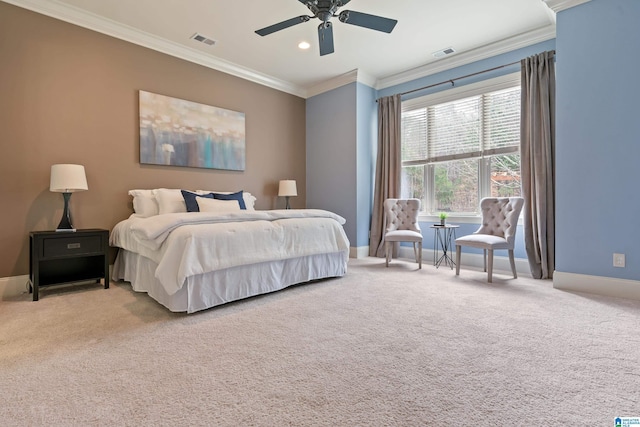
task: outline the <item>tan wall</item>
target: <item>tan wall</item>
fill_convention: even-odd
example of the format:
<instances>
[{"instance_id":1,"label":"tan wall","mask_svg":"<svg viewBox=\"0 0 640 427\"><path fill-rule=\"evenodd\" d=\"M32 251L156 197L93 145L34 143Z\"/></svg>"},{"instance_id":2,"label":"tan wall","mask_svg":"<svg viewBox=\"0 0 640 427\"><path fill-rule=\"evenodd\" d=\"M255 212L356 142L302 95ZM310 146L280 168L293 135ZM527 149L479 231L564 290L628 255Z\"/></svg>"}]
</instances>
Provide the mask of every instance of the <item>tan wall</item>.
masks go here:
<instances>
[{"instance_id":1,"label":"tan wall","mask_svg":"<svg viewBox=\"0 0 640 427\"><path fill-rule=\"evenodd\" d=\"M299 196L291 199L292 207L305 207L305 100L297 97L60 21L0 2L0 195L2 202L0 228L0 277L28 274L28 236L30 231L54 229L60 220L63 206L62 194L48 192L50 165L58 163L76 163L85 165L89 190L73 194L71 204L74 226L78 228L111 228L132 212L131 198L126 193L131 188L175 188L249 191L257 197L256 209L270 209L283 206L284 202L276 197L278 179L297 179ZM139 165L138 90L143 90L246 113L246 168L244 172L146 165Z\"/></svg>"}]
</instances>

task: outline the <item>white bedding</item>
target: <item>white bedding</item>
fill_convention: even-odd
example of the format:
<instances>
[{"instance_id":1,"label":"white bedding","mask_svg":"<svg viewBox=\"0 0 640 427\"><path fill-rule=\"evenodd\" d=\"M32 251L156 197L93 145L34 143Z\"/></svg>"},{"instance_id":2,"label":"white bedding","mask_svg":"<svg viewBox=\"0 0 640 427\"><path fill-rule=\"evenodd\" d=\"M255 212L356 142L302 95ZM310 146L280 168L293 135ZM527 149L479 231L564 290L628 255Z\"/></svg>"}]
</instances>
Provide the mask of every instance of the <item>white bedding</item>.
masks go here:
<instances>
[{"instance_id":1,"label":"white bedding","mask_svg":"<svg viewBox=\"0 0 640 427\"><path fill-rule=\"evenodd\" d=\"M184 286L188 278L245 265L252 265L278 260L284 260L323 254L342 254L346 265L349 249L349 242L342 226L345 222L344 218L329 211L310 209L295 210L245 211L222 213L174 213L143 218L135 215L117 224L111 233L110 244L150 259L157 265L154 275L167 295L173 295Z\"/></svg>"},{"instance_id":2,"label":"white bedding","mask_svg":"<svg viewBox=\"0 0 640 427\"><path fill-rule=\"evenodd\" d=\"M278 291L292 285L330 278L341 277L347 273L347 261L343 253L322 254L236 267L189 277L186 284L173 295L168 295L161 284L155 277L156 263L141 255L121 249L114 264L112 276L114 280L124 280L130 282L132 289L137 292L144 292L171 311L192 313L223 304L262 294Z\"/></svg>"}]
</instances>

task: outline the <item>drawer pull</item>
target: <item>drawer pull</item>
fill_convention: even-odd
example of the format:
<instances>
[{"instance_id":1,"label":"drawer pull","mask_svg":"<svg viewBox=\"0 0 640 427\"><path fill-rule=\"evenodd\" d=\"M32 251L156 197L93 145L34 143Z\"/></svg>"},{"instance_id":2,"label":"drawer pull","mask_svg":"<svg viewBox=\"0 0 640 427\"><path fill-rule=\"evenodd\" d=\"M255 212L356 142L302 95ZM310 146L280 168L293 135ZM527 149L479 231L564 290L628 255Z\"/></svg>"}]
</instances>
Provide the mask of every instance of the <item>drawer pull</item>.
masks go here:
<instances>
[{"instance_id":1,"label":"drawer pull","mask_svg":"<svg viewBox=\"0 0 640 427\"><path fill-rule=\"evenodd\" d=\"M71 243L67 245L67 249L79 249L81 246L81 244L79 243Z\"/></svg>"}]
</instances>

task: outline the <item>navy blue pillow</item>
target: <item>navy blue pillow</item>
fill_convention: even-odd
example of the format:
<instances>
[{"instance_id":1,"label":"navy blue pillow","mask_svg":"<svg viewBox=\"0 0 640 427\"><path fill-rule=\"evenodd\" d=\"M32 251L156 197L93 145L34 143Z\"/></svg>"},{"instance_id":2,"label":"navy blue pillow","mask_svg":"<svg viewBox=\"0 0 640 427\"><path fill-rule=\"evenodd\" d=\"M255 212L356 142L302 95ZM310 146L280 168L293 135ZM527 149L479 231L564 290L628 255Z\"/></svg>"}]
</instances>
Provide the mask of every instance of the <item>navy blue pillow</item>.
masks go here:
<instances>
[{"instance_id":1,"label":"navy blue pillow","mask_svg":"<svg viewBox=\"0 0 640 427\"><path fill-rule=\"evenodd\" d=\"M237 200L239 204L241 210L246 210L246 206L244 202L243 196L243 192L241 189L241 191L234 193L230 194L212 193L214 199L223 200Z\"/></svg>"},{"instance_id":2,"label":"navy blue pillow","mask_svg":"<svg viewBox=\"0 0 640 427\"><path fill-rule=\"evenodd\" d=\"M187 210L187 212L199 212L199 207L197 201L197 197L201 197L213 199L214 195L213 193L203 194L199 194L184 190L180 190L184 199Z\"/></svg>"}]
</instances>

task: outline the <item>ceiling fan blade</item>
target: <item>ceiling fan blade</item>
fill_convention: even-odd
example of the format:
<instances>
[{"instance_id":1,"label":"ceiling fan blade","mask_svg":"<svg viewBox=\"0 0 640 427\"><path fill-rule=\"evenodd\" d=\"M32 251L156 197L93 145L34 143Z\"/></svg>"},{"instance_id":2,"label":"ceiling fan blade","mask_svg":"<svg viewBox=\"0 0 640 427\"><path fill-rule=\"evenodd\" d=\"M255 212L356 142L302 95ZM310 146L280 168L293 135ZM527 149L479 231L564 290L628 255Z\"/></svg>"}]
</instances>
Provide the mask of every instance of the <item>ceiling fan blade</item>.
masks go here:
<instances>
[{"instance_id":1,"label":"ceiling fan blade","mask_svg":"<svg viewBox=\"0 0 640 427\"><path fill-rule=\"evenodd\" d=\"M321 23L318 28L320 54L320 56L330 54L334 52L334 46L332 25L330 21L325 23Z\"/></svg>"},{"instance_id":2,"label":"ceiling fan blade","mask_svg":"<svg viewBox=\"0 0 640 427\"><path fill-rule=\"evenodd\" d=\"M270 26L255 31L258 35L264 36L298 24L309 21L311 17L304 15L298 17L292 18Z\"/></svg>"},{"instance_id":3,"label":"ceiling fan blade","mask_svg":"<svg viewBox=\"0 0 640 427\"><path fill-rule=\"evenodd\" d=\"M339 20L342 22L375 30L387 33L391 33L397 23L397 20L359 12L346 10L339 13Z\"/></svg>"}]
</instances>

